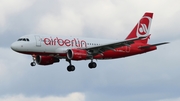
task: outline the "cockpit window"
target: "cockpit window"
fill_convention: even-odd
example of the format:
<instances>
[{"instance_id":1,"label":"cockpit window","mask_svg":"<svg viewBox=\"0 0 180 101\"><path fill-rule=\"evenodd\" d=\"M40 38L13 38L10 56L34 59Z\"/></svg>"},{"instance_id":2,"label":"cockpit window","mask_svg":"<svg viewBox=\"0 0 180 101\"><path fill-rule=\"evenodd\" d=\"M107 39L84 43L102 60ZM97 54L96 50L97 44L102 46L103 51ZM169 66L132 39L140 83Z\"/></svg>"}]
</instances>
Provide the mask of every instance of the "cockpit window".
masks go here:
<instances>
[{"instance_id":1,"label":"cockpit window","mask_svg":"<svg viewBox=\"0 0 180 101\"><path fill-rule=\"evenodd\" d=\"M21 38L16 41L31 41L27 38Z\"/></svg>"}]
</instances>

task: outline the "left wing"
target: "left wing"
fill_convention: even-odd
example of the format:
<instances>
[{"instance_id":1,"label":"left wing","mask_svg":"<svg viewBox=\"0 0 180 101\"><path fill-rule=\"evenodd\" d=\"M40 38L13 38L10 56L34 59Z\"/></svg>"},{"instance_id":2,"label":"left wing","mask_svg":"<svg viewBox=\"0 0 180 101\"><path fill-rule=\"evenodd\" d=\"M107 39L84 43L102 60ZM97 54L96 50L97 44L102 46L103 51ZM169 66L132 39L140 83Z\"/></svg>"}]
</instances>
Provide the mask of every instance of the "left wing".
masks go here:
<instances>
[{"instance_id":1,"label":"left wing","mask_svg":"<svg viewBox=\"0 0 180 101\"><path fill-rule=\"evenodd\" d=\"M116 48L124 46L128 46L134 43L134 41L142 39L148 37L146 36L144 37L134 38L127 40L119 42L116 42L108 44L97 46L85 48L80 48L86 50L87 50L87 51L90 55L94 56L98 54L102 53L108 50L114 50Z\"/></svg>"}]
</instances>

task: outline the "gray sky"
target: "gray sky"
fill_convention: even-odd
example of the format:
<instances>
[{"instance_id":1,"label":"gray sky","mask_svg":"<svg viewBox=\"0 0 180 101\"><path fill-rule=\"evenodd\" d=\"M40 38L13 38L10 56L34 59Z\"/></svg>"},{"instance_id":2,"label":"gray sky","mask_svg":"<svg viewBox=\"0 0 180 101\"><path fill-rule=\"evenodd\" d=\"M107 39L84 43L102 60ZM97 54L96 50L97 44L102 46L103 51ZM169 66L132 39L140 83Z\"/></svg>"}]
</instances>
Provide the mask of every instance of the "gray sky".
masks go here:
<instances>
[{"instance_id":1,"label":"gray sky","mask_svg":"<svg viewBox=\"0 0 180 101\"><path fill-rule=\"evenodd\" d=\"M179 24L180 13L179 0L0 0L0 58L0 101L63 101L134 101L180 101L180 72L179 63L180 57L179 53L180 34ZM97 61L98 66L96 69L90 70L87 65L88 65L89 61L84 61L72 62L76 67L76 71L71 73L67 72L66 68L68 64L64 59L60 63L48 66L37 66L32 68L30 64L32 57L14 52L10 48L11 43L17 40L21 36L28 34L44 34L68 36L74 36L100 38L109 38L123 40L129 33L138 21L146 11L154 12L154 16L150 33L152 33L150 43L156 43L166 41L170 41L170 44L158 47L158 50L148 53L140 55L119 59L101 61Z\"/></svg>"}]
</instances>

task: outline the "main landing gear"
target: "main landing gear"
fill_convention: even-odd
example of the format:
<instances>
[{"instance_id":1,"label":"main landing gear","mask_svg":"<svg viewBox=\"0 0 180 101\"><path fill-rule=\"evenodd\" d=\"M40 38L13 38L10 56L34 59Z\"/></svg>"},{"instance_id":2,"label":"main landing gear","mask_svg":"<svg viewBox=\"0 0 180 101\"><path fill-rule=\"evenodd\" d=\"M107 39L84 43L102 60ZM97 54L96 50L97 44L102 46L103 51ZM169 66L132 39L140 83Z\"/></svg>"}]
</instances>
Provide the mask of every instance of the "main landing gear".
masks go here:
<instances>
[{"instance_id":1,"label":"main landing gear","mask_svg":"<svg viewBox=\"0 0 180 101\"><path fill-rule=\"evenodd\" d=\"M91 59L91 61L88 65L90 69L96 68L97 66L96 62L93 62Z\"/></svg>"},{"instance_id":2,"label":"main landing gear","mask_svg":"<svg viewBox=\"0 0 180 101\"><path fill-rule=\"evenodd\" d=\"M71 72L75 70L75 66L73 64L72 66L71 60L67 59L66 61L69 62L69 66L67 67L67 71ZM97 67L97 65L95 61L94 63L92 59L91 61L88 65L89 68L92 69Z\"/></svg>"},{"instance_id":3,"label":"main landing gear","mask_svg":"<svg viewBox=\"0 0 180 101\"><path fill-rule=\"evenodd\" d=\"M68 59L65 61L69 62L69 66L67 67L67 71L71 72L75 70L75 66L71 64L71 60Z\"/></svg>"},{"instance_id":4,"label":"main landing gear","mask_svg":"<svg viewBox=\"0 0 180 101\"><path fill-rule=\"evenodd\" d=\"M32 55L33 59L33 62L30 63L31 66L35 66L36 64L35 60L36 62L36 58L35 55Z\"/></svg>"}]
</instances>

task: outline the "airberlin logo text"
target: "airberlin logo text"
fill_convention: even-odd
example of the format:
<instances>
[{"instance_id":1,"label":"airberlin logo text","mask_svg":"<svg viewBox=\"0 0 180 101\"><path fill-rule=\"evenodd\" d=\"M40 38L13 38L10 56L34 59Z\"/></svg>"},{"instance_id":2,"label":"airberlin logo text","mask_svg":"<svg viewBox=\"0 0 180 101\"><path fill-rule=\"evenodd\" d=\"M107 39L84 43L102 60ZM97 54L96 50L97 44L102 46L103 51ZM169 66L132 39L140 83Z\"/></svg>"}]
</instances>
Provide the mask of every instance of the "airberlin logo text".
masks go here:
<instances>
[{"instance_id":1,"label":"airberlin logo text","mask_svg":"<svg viewBox=\"0 0 180 101\"><path fill-rule=\"evenodd\" d=\"M148 34L150 25L152 19L150 17L146 16L144 16L140 21L137 28L137 34L136 32L137 36L144 36Z\"/></svg>"},{"instance_id":2,"label":"airberlin logo text","mask_svg":"<svg viewBox=\"0 0 180 101\"><path fill-rule=\"evenodd\" d=\"M146 25L147 24L140 24L139 30L139 34L144 35L147 33L148 29Z\"/></svg>"},{"instance_id":3,"label":"airberlin logo text","mask_svg":"<svg viewBox=\"0 0 180 101\"><path fill-rule=\"evenodd\" d=\"M56 45L60 46L64 46L71 47L69 46L74 47L87 47L86 41L82 40L77 39L79 38L74 38L70 40L71 39L62 39L57 37L55 38L49 37L51 38L44 38L44 40L43 40L46 46L47 45L51 45L56 46Z\"/></svg>"}]
</instances>

